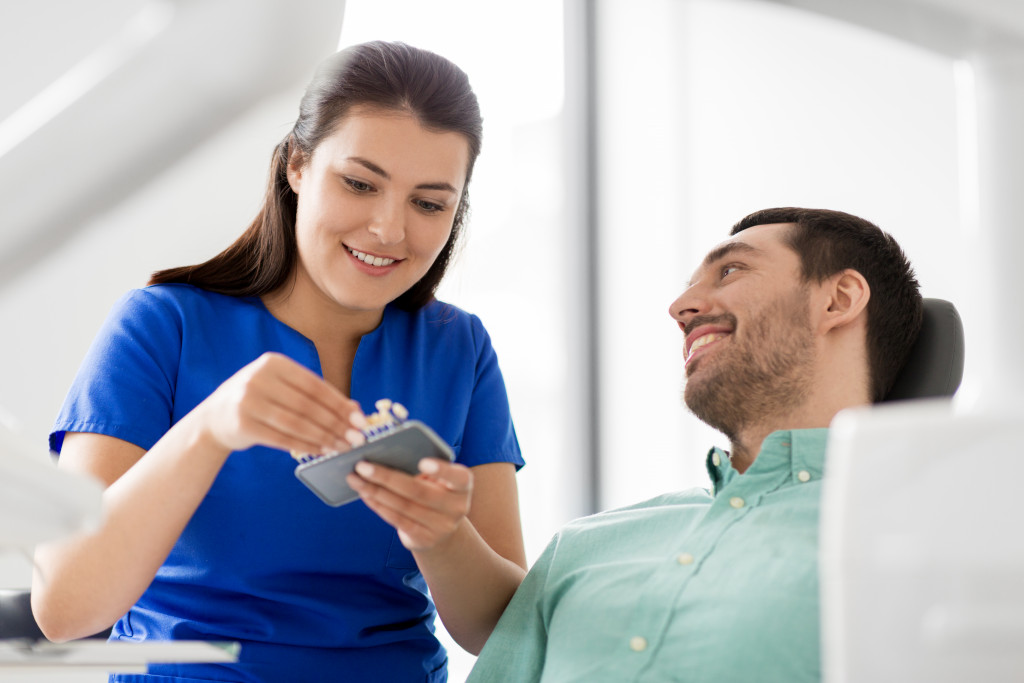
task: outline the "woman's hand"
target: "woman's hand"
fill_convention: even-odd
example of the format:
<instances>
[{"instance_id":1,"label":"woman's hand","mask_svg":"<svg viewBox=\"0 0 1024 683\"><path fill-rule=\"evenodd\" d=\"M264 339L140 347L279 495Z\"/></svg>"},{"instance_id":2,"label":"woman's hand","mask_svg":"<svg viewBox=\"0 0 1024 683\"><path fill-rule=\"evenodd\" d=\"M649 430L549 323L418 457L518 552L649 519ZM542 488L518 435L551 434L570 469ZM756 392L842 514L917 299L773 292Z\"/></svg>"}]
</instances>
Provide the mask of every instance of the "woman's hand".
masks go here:
<instances>
[{"instance_id":1,"label":"woman's hand","mask_svg":"<svg viewBox=\"0 0 1024 683\"><path fill-rule=\"evenodd\" d=\"M347 397L316 374L286 356L275 353L265 353L233 375L199 405L196 411L203 433L229 452L242 450L258 445L306 453L320 453L347 449L353 444L362 443L363 435L358 430L366 425L366 420L357 402Z\"/></svg>"},{"instance_id":2,"label":"woman's hand","mask_svg":"<svg viewBox=\"0 0 1024 683\"><path fill-rule=\"evenodd\" d=\"M422 552L432 550L453 535L469 514L473 487L473 474L467 467L433 458L424 458L419 463L419 475L413 476L397 470L363 461L356 465L355 473L348 475L348 483L359 494L366 505L397 530L400 539L405 547L412 551Z\"/></svg>"}]
</instances>

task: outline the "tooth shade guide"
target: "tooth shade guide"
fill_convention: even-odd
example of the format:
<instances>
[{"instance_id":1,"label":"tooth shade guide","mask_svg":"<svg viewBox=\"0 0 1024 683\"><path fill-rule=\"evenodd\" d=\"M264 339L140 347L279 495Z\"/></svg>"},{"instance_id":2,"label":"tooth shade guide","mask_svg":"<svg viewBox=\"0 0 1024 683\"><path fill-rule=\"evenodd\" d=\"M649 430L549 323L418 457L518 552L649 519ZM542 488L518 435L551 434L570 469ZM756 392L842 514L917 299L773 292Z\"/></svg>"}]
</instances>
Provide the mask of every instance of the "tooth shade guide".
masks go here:
<instances>
[{"instance_id":1,"label":"tooth shade guide","mask_svg":"<svg viewBox=\"0 0 1024 683\"><path fill-rule=\"evenodd\" d=\"M408 419L409 412L402 404L393 402L389 399L383 398L375 402L376 412L366 416L368 426L361 430L367 442L383 437L389 433ZM339 453L336 451L319 454L305 453L293 450L289 452L293 458L300 463L305 463L326 456Z\"/></svg>"}]
</instances>

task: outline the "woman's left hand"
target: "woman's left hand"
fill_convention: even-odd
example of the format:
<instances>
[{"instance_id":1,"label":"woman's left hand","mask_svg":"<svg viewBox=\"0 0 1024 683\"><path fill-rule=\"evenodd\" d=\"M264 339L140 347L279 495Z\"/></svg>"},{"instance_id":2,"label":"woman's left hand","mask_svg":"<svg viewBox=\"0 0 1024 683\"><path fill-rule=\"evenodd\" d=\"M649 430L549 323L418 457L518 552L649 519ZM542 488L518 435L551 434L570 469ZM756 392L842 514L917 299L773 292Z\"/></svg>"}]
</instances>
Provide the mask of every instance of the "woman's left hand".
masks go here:
<instances>
[{"instance_id":1,"label":"woman's left hand","mask_svg":"<svg viewBox=\"0 0 1024 683\"><path fill-rule=\"evenodd\" d=\"M361 497L368 507L396 529L403 545L411 551L423 552L434 548L453 535L466 518L470 510L474 476L468 467L432 458L424 458L419 463L420 474L413 476L397 470L363 461L356 465L355 473L348 475L348 483Z\"/></svg>"}]
</instances>

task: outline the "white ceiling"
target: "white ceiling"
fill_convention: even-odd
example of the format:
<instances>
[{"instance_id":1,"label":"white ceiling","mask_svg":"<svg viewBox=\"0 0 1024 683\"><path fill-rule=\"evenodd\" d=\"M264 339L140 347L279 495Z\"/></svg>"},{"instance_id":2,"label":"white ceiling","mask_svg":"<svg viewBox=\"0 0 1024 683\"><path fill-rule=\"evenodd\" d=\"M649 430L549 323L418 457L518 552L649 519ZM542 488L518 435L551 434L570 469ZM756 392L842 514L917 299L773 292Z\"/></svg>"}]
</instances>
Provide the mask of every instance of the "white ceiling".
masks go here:
<instances>
[{"instance_id":1,"label":"white ceiling","mask_svg":"<svg viewBox=\"0 0 1024 683\"><path fill-rule=\"evenodd\" d=\"M0 3L0 167L0 286L100 211L112 206L260 99L309 77L315 64L338 46L345 0L34 0Z\"/></svg>"}]
</instances>

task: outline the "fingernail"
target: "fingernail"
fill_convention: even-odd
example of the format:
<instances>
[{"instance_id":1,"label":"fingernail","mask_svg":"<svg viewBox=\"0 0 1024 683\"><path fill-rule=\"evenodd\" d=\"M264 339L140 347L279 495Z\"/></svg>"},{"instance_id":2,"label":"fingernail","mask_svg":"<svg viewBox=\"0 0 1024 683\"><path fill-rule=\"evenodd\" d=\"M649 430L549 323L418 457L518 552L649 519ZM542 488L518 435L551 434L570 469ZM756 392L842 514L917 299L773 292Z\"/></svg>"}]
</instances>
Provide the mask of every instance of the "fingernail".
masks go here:
<instances>
[{"instance_id":1,"label":"fingernail","mask_svg":"<svg viewBox=\"0 0 1024 683\"><path fill-rule=\"evenodd\" d=\"M424 458L419 461L418 466L419 471L425 474L436 474L441 469L439 464L434 458Z\"/></svg>"},{"instance_id":2,"label":"fingernail","mask_svg":"<svg viewBox=\"0 0 1024 683\"><path fill-rule=\"evenodd\" d=\"M369 463L365 461L361 461L356 464L354 469L359 475L367 478L372 476L374 472L374 466Z\"/></svg>"},{"instance_id":3,"label":"fingernail","mask_svg":"<svg viewBox=\"0 0 1024 683\"><path fill-rule=\"evenodd\" d=\"M349 416L349 423L358 429L365 429L368 425L366 417L359 411L354 411Z\"/></svg>"},{"instance_id":4,"label":"fingernail","mask_svg":"<svg viewBox=\"0 0 1024 683\"><path fill-rule=\"evenodd\" d=\"M358 430L349 428L345 433L345 437L348 443L352 446L359 446L365 443L366 439L364 434Z\"/></svg>"}]
</instances>

